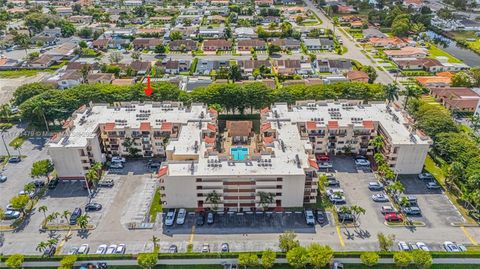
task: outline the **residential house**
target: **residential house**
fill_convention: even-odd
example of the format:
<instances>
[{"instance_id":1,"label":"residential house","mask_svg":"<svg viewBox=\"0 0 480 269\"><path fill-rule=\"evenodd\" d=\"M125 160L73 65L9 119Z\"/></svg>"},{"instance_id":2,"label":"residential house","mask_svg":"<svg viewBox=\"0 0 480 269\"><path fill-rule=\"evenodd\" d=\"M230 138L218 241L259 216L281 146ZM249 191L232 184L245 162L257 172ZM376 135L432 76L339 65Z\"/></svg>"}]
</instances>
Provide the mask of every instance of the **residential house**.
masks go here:
<instances>
[{"instance_id":1,"label":"residential house","mask_svg":"<svg viewBox=\"0 0 480 269\"><path fill-rule=\"evenodd\" d=\"M303 40L305 48L308 50L320 50L321 48L320 40L318 39L305 39Z\"/></svg>"},{"instance_id":2,"label":"residential house","mask_svg":"<svg viewBox=\"0 0 480 269\"><path fill-rule=\"evenodd\" d=\"M178 74L181 72L185 72L189 71L191 63L191 61L189 60L179 60L165 59L161 61L158 61L155 65L163 69L166 74Z\"/></svg>"},{"instance_id":3,"label":"residential house","mask_svg":"<svg viewBox=\"0 0 480 269\"><path fill-rule=\"evenodd\" d=\"M58 56L47 55L43 55L39 57L28 63L28 67L35 69L44 69L49 67L56 63L56 62L60 60Z\"/></svg>"},{"instance_id":4,"label":"residential house","mask_svg":"<svg viewBox=\"0 0 480 269\"><path fill-rule=\"evenodd\" d=\"M286 50L296 51L300 50L300 41L299 41L295 39L287 38L289 39L275 39L270 43L273 45L279 46L281 49L285 51Z\"/></svg>"},{"instance_id":5,"label":"residential house","mask_svg":"<svg viewBox=\"0 0 480 269\"><path fill-rule=\"evenodd\" d=\"M237 38L255 38L259 36L255 33L255 29L252 27L239 27L234 29L234 36Z\"/></svg>"},{"instance_id":6,"label":"residential house","mask_svg":"<svg viewBox=\"0 0 480 269\"><path fill-rule=\"evenodd\" d=\"M472 89L463 87L447 87L443 88L429 88L431 94L436 100L444 105L448 109L454 111L471 112L475 112L477 105L480 100L480 95Z\"/></svg>"},{"instance_id":7,"label":"residential house","mask_svg":"<svg viewBox=\"0 0 480 269\"><path fill-rule=\"evenodd\" d=\"M44 46L52 46L57 44L58 38L55 36L35 35L37 36L32 37L31 40L33 44Z\"/></svg>"},{"instance_id":8,"label":"residential house","mask_svg":"<svg viewBox=\"0 0 480 269\"><path fill-rule=\"evenodd\" d=\"M403 38L404 39L397 37L386 37L384 38L371 38L369 39L369 43L373 45L375 47L380 47L389 49L406 47L415 43L410 40L411 39Z\"/></svg>"},{"instance_id":9,"label":"residential house","mask_svg":"<svg viewBox=\"0 0 480 269\"><path fill-rule=\"evenodd\" d=\"M67 42L44 53L47 55L55 57L59 57L60 59L69 60L75 57L75 51L77 48L77 44L71 42Z\"/></svg>"},{"instance_id":10,"label":"residential house","mask_svg":"<svg viewBox=\"0 0 480 269\"><path fill-rule=\"evenodd\" d=\"M271 64L270 61L266 60L241 60L237 62L243 74L248 75L252 75L252 74L254 70L259 68L262 66L264 66L268 68L271 68Z\"/></svg>"},{"instance_id":11,"label":"residential house","mask_svg":"<svg viewBox=\"0 0 480 269\"><path fill-rule=\"evenodd\" d=\"M300 71L301 67L301 60L287 59L285 60L274 60L273 64L278 73L278 74L285 75L292 75L296 74Z\"/></svg>"},{"instance_id":12,"label":"residential house","mask_svg":"<svg viewBox=\"0 0 480 269\"><path fill-rule=\"evenodd\" d=\"M215 39L211 40L205 40L203 43L203 50L206 51L230 51L232 48L232 42L227 40L219 39Z\"/></svg>"},{"instance_id":13,"label":"residential house","mask_svg":"<svg viewBox=\"0 0 480 269\"><path fill-rule=\"evenodd\" d=\"M261 39L243 39L237 41L237 50L240 51L248 51L248 52L252 49L254 49L256 51L261 51L266 50L266 42Z\"/></svg>"},{"instance_id":14,"label":"residential house","mask_svg":"<svg viewBox=\"0 0 480 269\"><path fill-rule=\"evenodd\" d=\"M363 30L363 35L364 39L368 40L372 38L385 38L386 36L385 34L378 29L376 28L370 27L368 28Z\"/></svg>"},{"instance_id":15,"label":"residential house","mask_svg":"<svg viewBox=\"0 0 480 269\"><path fill-rule=\"evenodd\" d=\"M77 70L68 70L70 71L66 71L63 75L61 75L57 82L60 89L66 89L80 84L83 82L83 78L82 73Z\"/></svg>"},{"instance_id":16,"label":"residential house","mask_svg":"<svg viewBox=\"0 0 480 269\"><path fill-rule=\"evenodd\" d=\"M423 49L422 48L407 46L409 47L404 47L397 50L385 50L384 52L390 59L395 58L424 58L427 56L427 52Z\"/></svg>"},{"instance_id":17,"label":"residential house","mask_svg":"<svg viewBox=\"0 0 480 269\"><path fill-rule=\"evenodd\" d=\"M93 17L89 15L77 15L75 16L70 16L68 19L70 22L78 24L91 24L93 21Z\"/></svg>"},{"instance_id":18,"label":"residential house","mask_svg":"<svg viewBox=\"0 0 480 269\"><path fill-rule=\"evenodd\" d=\"M74 13L73 12L71 7L57 7L55 10L58 15L62 17L65 17L70 16Z\"/></svg>"},{"instance_id":19,"label":"residential house","mask_svg":"<svg viewBox=\"0 0 480 269\"><path fill-rule=\"evenodd\" d=\"M336 60L330 59L332 60L329 60L328 59L330 72L335 73L343 73L352 70L352 64L350 59L340 59Z\"/></svg>"},{"instance_id":20,"label":"residential house","mask_svg":"<svg viewBox=\"0 0 480 269\"><path fill-rule=\"evenodd\" d=\"M87 75L87 80L89 84L94 84L99 83L106 84L110 84L115 78L114 74L110 73L91 73Z\"/></svg>"},{"instance_id":21,"label":"residential house","mask_svg":"<svg viewBox=\"0 0 480 269\"><path fill-rule=\"evenodd\" d=\"M333 50L335 45L333 40L328 38L319 38L320 43L321 47L321 49L326 50Z\"/></svg>"},{"instance_id":22,"label":"residential house","mask_svg":"<svg viewBox=\"0 0 480 269\"><path fill-rule=\"evenodd\" d=\"M416 10L418 10L425 5L424 1L422 0L403 0L403 5L408 8L412 8Z\"/></svg>"},{"instance_id":23,"label":"residential house","mask_svg":"<svg viewBox=\"0 0 480 269\"><path fill-rule=\"evenodd\" d=\"M254 2L256 6L273 6L274 4L274 0L255 0Z\"/></svg>"},{"instance_id":24,"label":"residential house","mask_svg":"<svg viewBox=\"0 0 480 269\"><path fill-rule=\"evenodd\" d=\"M0 70L14 70L18 68L21 64L21 62L15 59L5 58L0 58Z\"/></svg>"},{"instance_id":25,"label":"residential house","mask_svg":"<svg viewBox=\"0 0 480 269\"><path fill-rule=\"evenodd\" d=\"M172 21L174 17L170 16L157 16L153 17L150 17L149 20L155 23L161 23L163 24L172 22Z\"/></svg>"},{"instance_id":26,"label":"residential house","mask_svg":"<svg viewBox=\"0 0 480 269\"><path fill-rule=\"evenodd\" d=\"M451 78L453 77L453 74L449 72L441 72L434 76L425 76L415 77L416 81L426 88L442 88L449 87L451 82Z\"/></svg>"},{"instance_id":27,"label":"residential house","mask_svg":"<svg viewBox=\"0 0 480 269\"><path fill-rule=\"evenodd\" d=\"M137 38L132 41L133 48L136 50L143 50L147 49L150 50L154 50L156 46L160 45L162 44L162 40L157 38Z\"/></svg>"},{"instance_id":28,"label":"residential house","mask_svg":"<svg viewBox=\"0 0 480 269\"><path fill-rule=\"evenodd\" d=\"M197 64L196 68L195 73L201 75L208 75L214 70L218 70L221 68L229 68L230 64L229 65L229 61L224 61L200 59Z\"/></svg>"},{"instance_id":29,"label":"residential house","mask_svg":"<svg viewBox=\"0 0 480 269\"><path fill-rule=\"evenodd\" d=\"M351 70L346 73L346 78L351 81L362 82L367 83L369 79L367 72L355 70Z\"/></svg>"},{"instance_id":30,"label":"residential house","mask_svg":"<svg viewBox=\"0 0 480 269\"><path fill-rule=\"evenodd\" d=\"M219 24L224 23L226 22L226 18L222 16L218 15L211 15L207 17L207 22L211 24Z\"/></svg>"},{"instance_id":31,"label":"residential house","mask_svg":"<svg viewBox=\"0 0 480 269\"><path fill-rule=\"evenodd\" d=\"M338 13L344 14L348 14L352 13L357 11L356 10L353 6L349 5L338 5Z\"/></svg>"},{"instance_id":32,"label":"residential house","mask_svg":"<svg viewBox=\"0 0 480 269\"><path fill-rule=\"evenodd\" d=\"M205 38L223 38L225 35L225 27L221 26L217 27L210 28L206 27L200 27L198 34L202 37Z\"/></svg>"},{"instance_id":33,"label":"residential house","mask_svg":"<svg viewBox=\"0 0 480 269\"><path fill-rule=\"evenodd\" d=\"M176 22L177 24L186 25L199 25L201 21L202 17L198 15L180 15L176 18Z\"/></svg>"},{"instance_id":34,"label":"residential house","mask_svg":"<svg viewBox=\"0 0 480 269\"><path fill-rule=\"evenodd\" d=\"M180 32L182 34L182 38L185 39L189 39L194 38L198 35L199 29L198 31L198 27L175 27L170 30L171 32L176 31Z\"/></svg>"},{"instance_id":35,"label":"residential house","mask_svg":"<svg viewBox=\"0 0 480 269\"><path fill-rule=\"evenodd\" d=\"M394 60L400 69L405 70L422 70L430 72L440 72L445 71L444 67L442 63L436 59L427 58L423 58L415 59L417 58L409 59L400 59L402 58Z\"/></svg>"},{"instance_id":36,"label":"residential house","mask_svg":"<svg viewBox=\"0 0 480 269\"><path fill-rule=\"evenodd\" d=\"M145 75L150 71L151 67L151 64L152 63L143 61L137 60L134 61L130 63L130 69L131 67L137 76L141 76Z\"/></svg>"},{"instance_id":37,"label":"residential house","mask_svg":"<svg viewBox=\"0 0 480 269\"><path fill-rule=\"evenodd\" d=\"M189 51L193 51L197 50L197 42L193 40L173 40L175 41L171 41L169 44L170 51L181 51L185 52Z\"/></svg>"},{"instance_id":38,"label":"residential house","mask_svg":"<svg viewBox=\"0 0 480 269\"><path fill-rule=\"evenodd\" d=\"M112 39L110 38L100 38L98 39L93 41L92 44L92 48L94 49L106 51L108 49L110 42L111 44Z\"/></svg>"}]
</instances>

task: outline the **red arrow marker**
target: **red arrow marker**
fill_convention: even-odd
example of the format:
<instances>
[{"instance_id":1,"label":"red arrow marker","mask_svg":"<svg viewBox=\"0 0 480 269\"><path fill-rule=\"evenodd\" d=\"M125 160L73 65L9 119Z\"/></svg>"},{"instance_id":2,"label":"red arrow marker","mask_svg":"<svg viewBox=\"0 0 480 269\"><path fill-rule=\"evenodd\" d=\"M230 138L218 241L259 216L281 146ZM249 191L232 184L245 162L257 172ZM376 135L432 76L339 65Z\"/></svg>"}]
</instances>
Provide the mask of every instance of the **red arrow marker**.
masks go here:
<instances>
[{"instance_id":1,"label":"red arrow marker","mask_svg":"<svg viewBox=\"0 0 480 269\"><path fill-rule=\"evenodd\" d=\"M147 79L147 87L145 88L144 89L145 94L150 97L153 91L153 89L151 87L150 80L150 76L148 76Z\"/></svg>"}]
</instances>

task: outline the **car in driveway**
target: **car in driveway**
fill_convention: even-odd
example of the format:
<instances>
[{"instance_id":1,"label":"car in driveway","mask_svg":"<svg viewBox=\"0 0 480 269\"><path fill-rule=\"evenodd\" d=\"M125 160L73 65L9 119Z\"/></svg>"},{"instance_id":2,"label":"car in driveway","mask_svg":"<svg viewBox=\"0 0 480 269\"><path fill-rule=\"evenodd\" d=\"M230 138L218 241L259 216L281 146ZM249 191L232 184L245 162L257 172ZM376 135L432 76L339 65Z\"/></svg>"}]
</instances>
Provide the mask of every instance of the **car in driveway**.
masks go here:
<instances>
[{"instance_id":1,"label":"car in driveway","mask_svg":"<svg viewBox=\"0 0 480 269\"><path fill-rule=\"evenodd\" d=\"M89 250L89 245L87 244L82 244L78 249L77 254L88 254Z\"/></svg>"},{"instance_id":2,"label":"car in driveway","mask_svg":"<svg viewBox=\"0 0 480 269\"><path fill-rule=\"evenodd\" d=\"M174 223L176 211L175 209L168 209L165 219L165 225L168 226L172 226Z\"/></svg>"},{"instance_id":3,"label":"car in driveway","mask_svg":"<svg viewBox=\"0 0 480 269\"><path fill-rule=\"evenodd\" d=\"M405 214L410 215L421 215L421 211L419 207L413 206L408 206L403 208L402 209L402 210Z\"/></svg>"},{"instance_id":4,"label":"car in driveway","mask_svg":"<svg viewBox=\"0 0 480 269\"><path fill-rule=\"evenodd\" d=\"M428 189L439 189L442 187L435 181L430 181L426 183L427 190Z\"/></svg>"},{"instance_id":5,"label":"car in driveway","mask_svg":"<svg viewBox=\"0 0 480 269\"><path fill-rule=\"evenodd\" d=\"M400 214L396 213L388 213L386 214L385 215L385 220L389 222L399 222L403 221L403 218Z\"/></svg>"},{"instance_id":6,"label":"car in driveway","mask_svg":"<svg viewBox=\"0 0 480 269\"><path fill-rule=\"evenodd\" d=\"M120 244L116 247L115 252L115 254L125 254L126 250L126 244Z\"/></svg>"},{"instance_id":7,"label":"car in driveway","mask_svg":"<svg viewBox=\"0 0 480 269\"><path fill-rule=\"evenodd\" d=\"M197 226L201 226L204 225L205 219L205 217L203 213L198 213L200 214L197 214L195 222Z\"/></svg>"},{"instance_id":8,"label":"car in driveway","mask_svg":"<svg viewBox=\"0 0 480 269\"><path fill-rule=\"evenodd\" d=\"M227 243L222 243L221 246L221 252L229 252L229 244Z\"/></svg>"},{"instance_id":9,"label":"car in driveway","mask_svg":"<svg viewBox=\"0 0 480 269\"><path fill-rule=\"evenodd\" d=\"M398 244L398 249L401 251L409 251L411 250L409 246L406 242L402 241L399 241Z\"/></svg>"},{"instance_id":10,"label":"car in driveway","mask_svg":"<svg viewBox=\"0 0 480 269\"><path fill-rule=\"evenodd\" d=\"M315 225L315 218L312 210L305 210L305 217L307 225Z\"/></svg>"},{"instance_id":11,"label":"car in driveway","mask_svg":"<svg viewBox=\"0 0 480 269\"><path fill-rule=\"evenodd\" d=\"M210 225L214 223L214 216L213 212L208 212L207 217L207 224Z\"/></svg>"},{"instance_id":12,"label":"car in driveway","mask_svg":"<svg viewBox=\"0 0 480 269\"><path fill-rule=\"evenodd\" d=\"M444 249L448 252L461 252L461 250L456 243L449 241L445 241L443 244Z\"/></svg>"},{"instance_id":13,"label":"car in driveway","mask_svg":"<svg viewBox=\"0 0 480 269\"><path fill-rule=\"evenodd\" d=\"M99 245L95 253L96 254L105 254L107 249L107 245L106 244L103 244Z\"/></svg>"},{"instance_id":14,"label":"car in driveway","mask_svg":"<svg viewBox=\"0 0 480 269\"><path fill-rule=\"evenodd\" d=\"M98 203L94 202L92 202L85 205L85 210L86 212L93 211L98 211L102 209L102 205Z\"/></svg>"},{"instance_id":15,"label":"car in driveway","mask_svg":"<svg viewBox=\"0 0 480 269\"><path fill-rule=\"evenodd\" d=\"M388 197L384 194L383 193L379 193L377 194L373 194L372 196L372 200L376 202L387 202L389 201Z\"/></svg>"},{"instance_id":16,"label":"car in driveway","mask_svg":"<svg viewBox=\"0 0 480 269\"><path fill-rule=\"evenodd\" d=\"M176 220L176 224L181 225L185 224L186 212L187 214L186 209L182 208L180 209L179 209Z\"/></svg>"},{"instance_id":17,"label":"car in driveway","mask_svg":"<svg viewBox=\"0 0 480 269\"><path fill-rule=\"evenodd\" d=\"M116 244L111 244L106 250L105 254L114 254L116 250L117 246Z\"/></svg>"},{"instance_id":18,"label":"car in driveway","mask_svg":"<svg viewBox=\"0 0 480 269\"><path fill-rule=\"evenodd\" d=\"M201 252L203 253L207 253L210 252L210 248L208 243L203 243Z\"/></svg>"},{"instance_id":19,"label":"car in driveway","mask_svg":"<svg viewBox=\"0 0 480 269\"><path fill-rule=\"evenodd\" d=\"M384 214L393 213L397 213L397 210L391 206L382 206L381 209L381 213Z\"/></svg>"},{"instance_id":20,"label":"car in driveway","mask_svg":"<svg viewBox=\"0 0 480 269\"><path fill-rule=\"evenodd\" d=\"M417 246L419 250L426 251L430 251L430 250L426 244L422 242L417 242L416 245Z\"/></svg>"},{"instance_id":21,"label":"car in driveway","mask_svg":"<svg viewBox=\"0 0 480 269\"><path fill-rule=\"evenodd\" d=\"M368 184L368 188L373 191L380 191L384 189L384 185L381 183L377 181L373 181L375 182L369 182Z\"/></svg>"},{"instance_id":22,"label":"car in driveway","mask_svg":"<svg viewBox=\"0 0 480 269\"><path fill-rule=\"evenodd\" d=\"M434 176L432 174L428 173L420 173L422 174L418 174L418 179L423 180L434 180Z\"/></svg>"},{"instance_id":23,"label":"car in driveway","mask_svg":"<svg viewBox=\"0 0 480 269\"><path fill-rule=\"evenodd\" d=\"M7 180L7 176L6 176L2 174L0 174L0 182L5 182Z\"/></svg>"}]
</instances>

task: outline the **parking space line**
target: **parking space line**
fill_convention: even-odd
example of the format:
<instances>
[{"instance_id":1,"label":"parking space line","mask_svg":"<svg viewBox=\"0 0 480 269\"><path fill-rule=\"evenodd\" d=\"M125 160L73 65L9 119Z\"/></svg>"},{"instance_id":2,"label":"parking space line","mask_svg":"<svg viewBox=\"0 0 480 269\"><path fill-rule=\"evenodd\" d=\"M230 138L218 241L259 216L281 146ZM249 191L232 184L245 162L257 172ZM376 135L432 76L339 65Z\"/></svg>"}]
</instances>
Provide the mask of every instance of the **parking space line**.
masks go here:
<instances>
[{"instance_id":1,"label":"parking space line","mask_svg":"<svg viewBox=\"0 0 480 269\"><path fill-rule=\"evenodd\" d=\"M191 231L189 242L189 244L192 244L193 242L194 237L195 233L195 227L197 226L193 225Z\"/></svg>"},{"instance_id":2,"label":"parking space line","mask_svg":"<svg viewBox=\"0 0 480 269\"><path fill-rule=\"evenodd\" d=\"M464 226L461 226L460 228L463 232L465 235L470 241L473 245L478 245L478 243L471 235L466 229Z\"/></svg>"},{"instance_id":3,"label":"parking space line","mask_svg":"<svg viewBox=\"0 0 480 269\"><path fill-rule=\"evenodd\" d=\"M343 247L345 247L345 244L343 238L341 234L341 230L339 225L336 225L337 234L341 245Z\"/></svg>"}]
</instances>

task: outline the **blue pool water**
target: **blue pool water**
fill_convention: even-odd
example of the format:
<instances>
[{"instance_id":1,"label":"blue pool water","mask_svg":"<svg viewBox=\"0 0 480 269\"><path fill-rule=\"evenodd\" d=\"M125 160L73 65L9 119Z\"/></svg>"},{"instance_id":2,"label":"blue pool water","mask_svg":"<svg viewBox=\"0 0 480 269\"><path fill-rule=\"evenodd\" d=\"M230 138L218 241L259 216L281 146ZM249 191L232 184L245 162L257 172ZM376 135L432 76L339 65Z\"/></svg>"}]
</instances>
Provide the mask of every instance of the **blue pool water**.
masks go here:
<instances>
[{"instance_id":1,"label":"blue pool water","mask_svg":"<svg viewBox=\"0 0 480 269\"><path fill-rule=\"evenodd\" d=\"M247 155L248 155L248 148L241 147L237 147L235 148L231 148L231 154L234 160L241 160L239 161L245 160Z\"/></svg>"}]
</instances>

